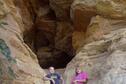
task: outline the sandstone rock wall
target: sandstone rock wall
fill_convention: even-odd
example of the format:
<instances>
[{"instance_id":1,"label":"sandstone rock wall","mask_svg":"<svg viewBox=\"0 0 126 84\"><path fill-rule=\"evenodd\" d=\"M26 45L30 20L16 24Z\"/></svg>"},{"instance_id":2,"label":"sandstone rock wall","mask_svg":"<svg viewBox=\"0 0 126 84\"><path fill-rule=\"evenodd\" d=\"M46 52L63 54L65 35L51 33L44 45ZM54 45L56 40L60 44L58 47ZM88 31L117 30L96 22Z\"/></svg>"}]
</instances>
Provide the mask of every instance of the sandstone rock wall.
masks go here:
<instances>
[{"instance_id":1,"label":"sandstone rock wall","mask_svg":"<svg viewBox=\"0 0 126 84\"><path fill-rule=\"evenodd\" d=\"M29 26L30 23L31 26L31 22L32 23L30 18L26 20L29 21L30 21L29 24L26 23L26 24L23 23L24 19L22 15L20 14L19 10L14 4L13 0L0 0L0 84L45 84L47 83L43 81L43 77L45 73L44 72L41 68L38 63L37 57L31 50L24 42L23 37L23 33L26 29L27 30L25 26ZM24 2L20 3L17 4L20 5L24 4ZM25 12L27 16L26 17L28 16L27 12ZM24 7L23 5L22 7Z\"/></svg>"},{"instance_id":2,"label":"sandstone rock wall","mask_svg":"<svg viewBox=\"0 0 126 84\"><path fill-rule=\"evenodd\" d=\"M77 49L77 54L73 60L68 64L65 72L66 84L70 84L70 79L74 73L74 70L75 66L79 65L83 70L88 72L89 74L89 79L88 84L125 84L126 82L126 76L125 72L126 64L125 59L126 61L125 49L126 37L125 39L126 33L126 20L125 15L126 1L124 0L79 0L75 0L73 4L72 3L71 13L75 26L76 29L80 30L82 31L76 32L75 30L75 34L73 35L75 48ZM80 45L82 47L77 47ZM79 15L82 14L81 16ZM88 19L86 18L89 17Z\"/></svg>"},{"instance_id":3,"label":"sandstone rock wall","mask_svg":"<svg viewBox=\"0 0 126 84\"><path fill-rule=\"evenodd\" d=\"M126 54L125 50L126 22L126 0L0 0L0 83L11 84L49 84L42 79L45 74L43 70L40 66L46 67L52 65L63 67L72 59L72 61L67 65L65 73L65 79L66 84L70 84L71 77L74 73L74 69L77 65L81 66L83 70L87 71L89 74L89 80L88 84L126 84L126 61L125 63L126 58L125 54ZM76 51L76 56L74 57ZM37 53L38 57L35 55ZM33 50L35 53L34 55Z\"/></svg>"}]
</instances>

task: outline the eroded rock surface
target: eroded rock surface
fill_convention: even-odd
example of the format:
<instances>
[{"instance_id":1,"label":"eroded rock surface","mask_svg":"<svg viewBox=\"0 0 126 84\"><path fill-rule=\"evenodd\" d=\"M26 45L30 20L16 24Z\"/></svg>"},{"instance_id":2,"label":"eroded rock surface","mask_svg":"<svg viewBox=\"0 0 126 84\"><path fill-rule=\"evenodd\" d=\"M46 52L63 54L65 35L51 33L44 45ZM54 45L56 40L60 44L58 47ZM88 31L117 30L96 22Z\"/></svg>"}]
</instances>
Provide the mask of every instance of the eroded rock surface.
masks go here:
<instances>
[{"instance_id":1,"label":"eroded rock surface","mask_svg":"<svg viewBox=\"0 0 126 84\"><path fill-rule=\"evenodd\" d=\"M37 57L31 50L24 42L23 37L23 33L26 29L25 28L26 24L23 24L23 21L21 16L17 7L15 7L13 0L0 0L0 83L3 84L45 84L47 83L43 81L43 77L45 73L44 70L43 71L38 63ZM18 4L23 4L21 3L20 3ZM29 24L31 24L30 21ZM32 19L28 20L29 21Z\"/></svg>"},{"instance_id":2,"label":"eroded rock surface","mask_svg":"<svg viewBox=\"0 0 126 84\"><path fill-rule=\"evenodd\" d=\"M125 40L126 32L126 0L19 0L0 0L0 83L13 84L49 84L42 79L45 74L45 72L41 69L40 65L45 68L52 65L57 68L61 67L65 67L68 62L72 59L72 60L67 66L65 73L65 79L66 84L70 84L71 77L74 73L75 66L80 65L83 69L89 73L89 80L88 84L126 84L126 61L125 63L126 57L125 46L126 38ZM76 56L74 56L76 51Z\"/></svg>"},{"instance_id":3,"label":"eroded rock surface","mask_svg":"<svg viewBox=\"0 0 126 84\"><path fill-rule=\"evenodd\" d=\"M126 69L125 71L126 65L125 67L126 62L124 60L126 59L125 50L126 23L125 20L125 14L124 14L126 2L125 0L118 1L114 0L75 0L72 6L72 17L73 21L75 18L75 24L80 22L83 24L79 26L75 26L77 29L82 30L86 28L86 31L85 30L83 34L81 34L82 31L79 32L74 35L76 38L73 39L75 43L82 46L81 48L75 47L77 50L77 54L73 60L68 64L65 73L66 83L69 84L71 79L70 79L74 73L74 69L77 65L81 66L83 70L88 72L89 74L89 79L88 84L125 84L126 82L125 77L126 79L126 73L125 75ZM82 12L86 12L87 13L86 15L88 18L88 14L89 14L90 20L89 24L85 27L84 26L85 21L82 21L87 18L79 15L76 15L76 10L80 11L81 14L86 14ZM79 39L79 35L81 36L80 38L83 38L81 42ZM78 21L77 20L76 22L76 18L80 18L82 19L77 19ZM95 15L90 15L92 14L97 14ZM78 38L77 36L78 34Z\"/></svg>"}]
</instances>

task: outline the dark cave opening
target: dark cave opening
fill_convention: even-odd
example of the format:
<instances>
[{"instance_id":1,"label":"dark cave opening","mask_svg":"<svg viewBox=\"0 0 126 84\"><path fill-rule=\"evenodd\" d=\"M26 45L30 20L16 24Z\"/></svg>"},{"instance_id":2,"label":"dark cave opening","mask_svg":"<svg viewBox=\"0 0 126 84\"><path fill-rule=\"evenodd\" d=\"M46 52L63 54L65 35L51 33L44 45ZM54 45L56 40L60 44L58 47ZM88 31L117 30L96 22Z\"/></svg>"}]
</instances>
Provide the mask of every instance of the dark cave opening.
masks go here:
<instances>
[{"instance_id":1,"label":"dark cave opening","mask_svg":"<svg viewBox=\"0 0 126 84\"><path fill-rule=\"evenodd\" d=\"M69 32L65 30L67 32L64 32L64 29L59 31L58 32L57 25L57 20L55 15L53 11L51 9L50 12L44 16L36 18L35 24L34 24L33 28L32 28L24 34L24 40L25 42L32 50L37 56L39 63L42 68L46 69L51 66L54 66L56 69L61 68L65 68L66 66L72 59L75 55L75 50L73 49L72 42L72 34L73 30L71 29L69 29ZM57 35L57 33L62 32L63 30L63 34ZM65 40L63 39L66 38ZM66 29L68 29L67 27Z\"/></svg>"},{"instance_id":2,"label":"dark cave opening","mask_svg":"<svg viewBox=\"0 0 126 84\"><path fill-rule=\"evenodd\" d=\"M57 69L61 68L65 68L66 66L72 59L75 56L75 52L73 48L72 47L72 39L69 43L71 46L70 48L69 46L69 49L65 51L61 49L57 49L55 46L55 41L54 43L55 35L54 38L51 34L50 37L46 37L49 36L49 32L42 31L38 29L36 29L38 30L34 29L30 31L25 34L24 38L25 42L32 50L37 56L39 63L42 68L46 69L51 66L53 66ZM62 44L65 46L68 46L66 45Z\"/></svg>"},{"instance_id":3,"label":"dark cave opening","mask_svg":"<svg viewBox=\"0 0 126 84\"><path fill-rule=\"evenodd\" d=\"M30 3L31 5L32 6L37 8L37 10L34 10L33 8L33 17L32 15L33 21L32 28L29 28L30 30L25 31L24 36L24 40L25 42L32 50L37 56L40 66L45 69L51 66L53 66L58 69L59 68L65 68L68 63L72 60L75 55L75 51L72 44L72 36L73 28L71 24L71 21L67 21L61 20L56 17L56 14L52 7L50 7L50 5L49 0L36 0L35 3L39 4L35 6ZM30 6L29 8L31 8Z\"/></svg>"}]
</instances>

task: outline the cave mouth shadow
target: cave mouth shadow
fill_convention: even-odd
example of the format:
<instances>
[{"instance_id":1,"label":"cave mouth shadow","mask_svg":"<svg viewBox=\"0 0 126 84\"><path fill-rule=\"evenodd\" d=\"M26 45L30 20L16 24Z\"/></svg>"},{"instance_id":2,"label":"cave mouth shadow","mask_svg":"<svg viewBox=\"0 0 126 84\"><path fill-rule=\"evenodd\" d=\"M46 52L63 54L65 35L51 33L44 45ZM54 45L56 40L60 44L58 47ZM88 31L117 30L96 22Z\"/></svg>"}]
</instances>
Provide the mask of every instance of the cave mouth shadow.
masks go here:
<instances>
[{"instance_id":1,"label":"cave mouth shadow","mask_svg":"<svg viewBox=\"0 0 126 84\"><path fill-rule=\"evenodd\" d=\"M70 56L66 53L63 52L59 54L53 58L55 60L48 60L46 63L46 65L42 65L42 63L40 66L45 69L47 69L51 66L55 67L57 69L61 69L66 68L67 64L72 60L74 56ZM50 57L50 59L51 59L51 58Z\"/></svg>"},{"instance_id":2,"label":"cave mouth shadow","mask_svg":"<svg viewBox=\"0 0 126 84\"><path fill-rule=\"evenodd\" d=\"M31 49L36 55L38 59L39 64L43 69L47 69L51 66L55 67L55 69L62 69L66 67L69 62L73 59L75 55L75 51L72 46L72 36L71 39L71 43L70 41L71 48L69 49L67 49L63 51L64 50L60 50L56 48L55 47L54 42L50 43L51 42L47 39L45 33L44 35L45 31L43 34L43 30L42 32L39 30L38 30L33 27L32 29L24 34L24 41ZM53 39L52 41L54 41ZM67 44L66 46L68 46Z\"/></svg>"}]
</instances>

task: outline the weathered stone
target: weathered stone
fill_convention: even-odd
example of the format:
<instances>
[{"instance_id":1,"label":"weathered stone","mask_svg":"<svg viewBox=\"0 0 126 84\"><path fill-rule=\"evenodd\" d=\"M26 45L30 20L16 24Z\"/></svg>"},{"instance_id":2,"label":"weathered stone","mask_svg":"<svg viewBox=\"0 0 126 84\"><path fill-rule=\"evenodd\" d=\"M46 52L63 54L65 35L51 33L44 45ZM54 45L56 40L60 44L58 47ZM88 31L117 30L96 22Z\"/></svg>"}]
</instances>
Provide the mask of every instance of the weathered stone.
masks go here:
<instances>
[{"instance_id":1,"label":"weathered stone","mask_svg":"<svg viewBox=\"0 0 126 84\"><path fill-rule=\"evenodd\" d=\"M76 50L81 46L82 46L85 38L85 34L87 30L87 28L89 24L92 17L97 15L97 14L104 17L108 18L117 19L126 19L125 12L126 4L125 6L126 2L124 0L120 1L112 0L74 0L73 4L72 2L71 11L71 17L73 21L74 25L74 30L75 28L73 35L73 45ZM83 38L82 36L83 34Z\"/></svg>"},{"instance_id":2,"label":"weathered stone","mask_svg":"<svg viewBox=\"0 0 126 84\"><path fill-rule=\"evenodd\" d=\"M125 62L122 60L126 59L125 56L125 36L126 32L125 27L126 25L125 20L116 20L103 18L99 16L94 17L96 18L92 18L90 25L87 28L85 40L82 48L78 50L78 53L73 60L69 63L65 72L66 77L66 83L68 84L70 83L70 79L74 73L74 69L77 65L81 66L83 70L88 72L89 74L89 79L88 84L123 84L123 83L125 84L125 70L123 69L125 66ZM120 67L122 66L123 68Z\"/></svg>"},{"instance_id":3,"label":"weathered stone","mask_svg":"<svg viewBox=\"0 0 126 84\"><path fill-rule=\"evenodd\" d=\"M125 84L126 80L126 61L125 63L126 58L125 54L126 46L126 15L126 0L20 0L22 1L16 0L0 0L0 84L6 83L11 84L48 84L43 79L45 73L41 67L48 68L49 66L53 66L57 68L62 68L68 65L65 71L65 79L66 84L70 84L70 81L74 73L74 69L76 65L80 65L83 69L89 73L89 79L88 84ZM73 58L75 54L74 48L77 55ZM72 61L67 65L67 64L72 58ZM34 51L37 55L37 56L32 52Z\"/></svg>"},{"instance_id":4,"label":"weathered stone","mask_svg":"<svg viewBox=\"0 0 126 84\"><path fill-rule=\"evenodd\" d=\"M125 6L126 2L125 0L117 1L119 0L75 0L72 6L72 9L75 10L76 9L82 10L85 11L86 15L89 14L87 17L88 17L93 14L96 13L97 14L101 14L99 15L103 16L115 19L125 19L126 17L125 13L126 9L125 11L126 5ZM73 12L72 14L75 14L74 11Z\"/></svg>"},{"instance_id":5,"label":"weathered stone","mask_svg":"<svg viewBox=\"0 0 126 84\"><path fill-rule=\"evenodd\" d=\"M1 25L5 28L0 27L0 83L2 84L6 83L6 84L10 83L8 84L46 84L43 79L43 77L45 74L43 70L41 68L38 63L37 57L36 56L24 42L23 37L23 31L21 30L26 30L23 24L22 18L15 6L12 0L4 0L3 2L5 7L3 7L3 11L4 10L8 9L9 11L9 12L5 18L0 19L1 22L5 22L5 23ZM4 9L5 8L7 9Z\"/></svg>"},{"instance_id":6,"label":"weathered stone","mask_svg":"<svg viewBox=\"0 0 126 84\"><path fill-rule=\"evenodd\" d=\"M73 40L72 42L74 43L72 43L75 50L76 48L76 50L82 46L85 39L85 34L88 26L90 22L91 18L92 17L96 15L96 11L94 10L95 0L88 0L90 1L82 0L84 1L79 0L75 0L72 5L71 8L71 14L70 14L73 21L74 29L72 38ZM89 5L91 6L86 6Z\"/></svg>"},{"instance_id":7,"label":"weathered stone","mask_svg":"<svg viewBox=\"0 0 126 84\"><path fill-rule=\"evenodd\" d=\"M50 5L51 7L55 12L56 16L58 20L70 20L70 10L71 2L72 4L73 0L48 0L50 1Z\"/></svg>"},{"instance_id":8,"label":"weathered stone","mask_svg":"<svg viewBox=\"0 0 126 84\"><path fill-rule=\"evenodd\" d=\"M57 49L65 52L72 56L73 54L73 49L72 44L69 43L72 43L72 35L73 29L72 25L68 22L57 22L57 27L55 41L55 48Z\"/></svg>"}]
</instances>

